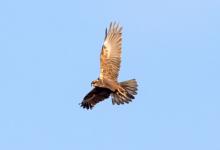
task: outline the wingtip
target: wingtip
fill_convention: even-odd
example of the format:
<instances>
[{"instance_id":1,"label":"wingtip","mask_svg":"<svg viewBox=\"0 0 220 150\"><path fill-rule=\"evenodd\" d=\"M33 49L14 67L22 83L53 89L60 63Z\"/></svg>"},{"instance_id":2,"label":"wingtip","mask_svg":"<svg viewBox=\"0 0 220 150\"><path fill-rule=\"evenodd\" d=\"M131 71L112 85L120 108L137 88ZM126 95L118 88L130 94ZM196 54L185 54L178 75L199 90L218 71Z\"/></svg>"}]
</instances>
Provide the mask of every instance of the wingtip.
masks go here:
<instances>
[{"instance_id":1,"label":"wingtip","mask_svg":"<svg viewBox=\"0 0 220 150\"><path fill-rule=\"evenodd\" d=\"M111 21L109 27L109 32L110 30L116 28L114 29L121 30L122 29L122 25L121 27L120 22L115 21Z\"/></svg>"},{"instance_id":2,"label":"wingtip","mask_svg":"<svg viewBox=\"0 0 220 150\"><path fill-rule=\"evenodd\" d=\"M79 103L80 107L82 107L84 109L88 110L92 110L93 106L91 104L85 103L81 102L83 103Z\"/></svg>"}]
</instances>

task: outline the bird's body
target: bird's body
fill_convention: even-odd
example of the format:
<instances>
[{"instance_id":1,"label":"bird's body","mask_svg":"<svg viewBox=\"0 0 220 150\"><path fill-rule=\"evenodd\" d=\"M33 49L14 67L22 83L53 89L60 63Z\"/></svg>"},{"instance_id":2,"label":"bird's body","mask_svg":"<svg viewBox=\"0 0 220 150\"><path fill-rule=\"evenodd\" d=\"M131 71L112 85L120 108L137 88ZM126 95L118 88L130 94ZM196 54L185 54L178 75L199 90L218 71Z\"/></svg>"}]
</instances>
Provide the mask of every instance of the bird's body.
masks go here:
<instances>
[{"instance_id":1,"label":"bird's body","mask_svg":"<svg viewBox=\"0 0 220 150\"><path fill-rule=\"evenodd\" d=\"M115 23L111 23L109 29L107 30L106 28L106 31L104 43L102 47L100 58L100 74L98 79L93 81L91 83L94 87L84 98L81 104L83 108L91 109L96 104L101 101L102 101L107 98L111 95L113 104L120 104L129 103L133 98L134 100L134 95L136 95L137 87L137 83L135 79L130 80L122 82L117 82L120 66L121 60L121 56L122 34L122 27L119 27L119 25Z\"/></svg>"},{"instance_id":2,"label":"bird's body","mask_svg":"<svg viewBox=\"0 0 220 150\"><path fill-rule=\"evenodd\" d=\"M120 85L115 81L107 78L103 78L103 79L94 80L92 83L93 86L98 87L107 88L111 90L112 92L116 92L115 91Z\"/></svg>"}]
</instances>

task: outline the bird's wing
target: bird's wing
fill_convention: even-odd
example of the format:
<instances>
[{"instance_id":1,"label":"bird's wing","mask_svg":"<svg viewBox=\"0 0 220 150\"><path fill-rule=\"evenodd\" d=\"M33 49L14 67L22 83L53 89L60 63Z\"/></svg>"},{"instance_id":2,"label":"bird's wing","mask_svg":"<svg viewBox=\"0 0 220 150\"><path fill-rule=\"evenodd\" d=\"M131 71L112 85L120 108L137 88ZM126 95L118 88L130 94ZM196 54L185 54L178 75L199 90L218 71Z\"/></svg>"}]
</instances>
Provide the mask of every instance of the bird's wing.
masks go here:
<instances>
[{"instance_id":1,"label":"bird's wing","mask_svg":"<svg viewBox=\"0 0 220 150\"><path fill-rule=\"evenodd\" d=\"M119 24L113 23L111 23L108 30L106 29L104 44L103 44L100 57L100 79L106 78L117 81L118 75L120 69L121 57L122 39L122 27L119 26Z\"/></svg>"},{"instance_id":2,"label":"bird's wing","mask_svg":"<svg viewBox=\"0 0 220 150\"><path fill-rule=\"evenodd\" d=\"M99 102L102 101L110 96L111 91L110 90L105 88L96 87L94 88L86 95L81 103L81 107L88 109L92 109L94 106L95 105Z\"/></svg>"}]
</instances>

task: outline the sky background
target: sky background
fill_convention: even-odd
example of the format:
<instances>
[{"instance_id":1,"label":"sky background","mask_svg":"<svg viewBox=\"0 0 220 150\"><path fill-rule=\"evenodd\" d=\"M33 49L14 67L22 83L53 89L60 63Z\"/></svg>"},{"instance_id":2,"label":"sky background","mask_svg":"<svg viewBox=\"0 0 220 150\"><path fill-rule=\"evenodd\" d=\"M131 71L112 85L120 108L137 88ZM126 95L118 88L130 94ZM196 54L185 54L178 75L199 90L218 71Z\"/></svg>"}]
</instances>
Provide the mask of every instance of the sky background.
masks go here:
<instances>
[{"instance_id":1,"label":"sky background","mask_svg":"<svg viewBox=\"0 0 220 150\"><path fill-rule=\"evenodd\" d=\"M30 1L26 0L9 0L0 2L0 150L9 150L103 150L121 149L132 150L136 149L143 150L220 150L220 145L220 18L220 0L214 0L134 0L111 1L95 0L91 1L81 0L36 0ZM119 80L122 81L133 78L137 79L139 86L138 94L133 102L128 105L113 106L110 99L98 104L92 111L84 110L78 105L86 94L91 90L90 82L99 76L99 56L104 36L105 29L111 21L118 21L123 27L123 45L122 62Z\"/></svg>"}]
</instances>

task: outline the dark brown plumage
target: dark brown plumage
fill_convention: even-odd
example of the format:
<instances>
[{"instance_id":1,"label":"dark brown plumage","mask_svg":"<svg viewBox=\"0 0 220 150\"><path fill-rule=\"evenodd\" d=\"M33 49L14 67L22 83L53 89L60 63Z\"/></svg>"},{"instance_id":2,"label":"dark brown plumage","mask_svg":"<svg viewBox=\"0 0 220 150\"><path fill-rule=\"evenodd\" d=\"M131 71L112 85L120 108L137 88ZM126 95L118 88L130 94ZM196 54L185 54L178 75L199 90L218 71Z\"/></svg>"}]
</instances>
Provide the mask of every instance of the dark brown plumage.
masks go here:
<instances>
[{"instance_id":1,"label":"dark brown plumage","mask_svg":"<svg viewBox=\"0 0 220 150\"><path fill-rule=\"evenodd\" d=\"M110 90L106 88L105 88L96 87L92 89L84 98L83 102L81 104L82 107L87 109L91 109L94 105L101 101L102 101L110 96L111 90Z\"/></svg>"},{"instance_id":2,"label":"dark brown plumage","mask_svg":"<svg viewBox=\"0 0 220 150\"><path fill-rule=\"evenodd\" d=\"M115 23L111 23L108 30L106 28L106 32L105 37L100 56L100 74L98 79L91 82L94 87L84 98L81 104L82 107L88 109L92 109L98 102L102 101L107 98L111 95L113 104L122 104L131 102L134 97L137 93L137 83L135 79L129 80L123 82L119 82L117 81L120 68L121 60L122 37L122 27Z\"/></svg>"}]
</instances>

